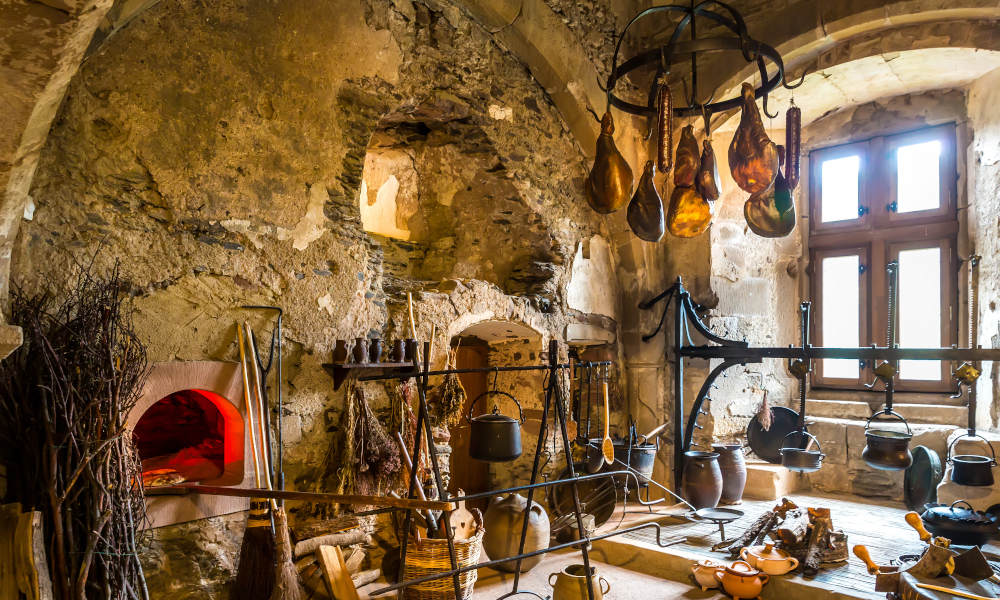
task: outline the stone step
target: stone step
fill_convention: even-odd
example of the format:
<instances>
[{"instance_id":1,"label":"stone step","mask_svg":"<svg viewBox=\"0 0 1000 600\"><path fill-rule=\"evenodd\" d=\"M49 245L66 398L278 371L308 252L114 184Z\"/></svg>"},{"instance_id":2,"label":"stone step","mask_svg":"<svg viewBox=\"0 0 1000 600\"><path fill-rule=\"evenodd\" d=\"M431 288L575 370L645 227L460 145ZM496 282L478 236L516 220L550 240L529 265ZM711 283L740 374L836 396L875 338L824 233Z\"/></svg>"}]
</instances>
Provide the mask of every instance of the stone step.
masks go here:
<instances>
[{"instance_id":1,"label":"stone step","mask_svg":"<svg viewBox=\"0 0 1000 600\"><path fill-rule=\"evenodd\" d=\"M968 419L968 409L964 406L954 406L934 404L919 404L893 403L893 410L901 415L912 424L923 424L946 425L957 427L966 426ZM860 401L830 400L826 399L807 399L806 410L807 416L816 417L865 421L872 415L872 408L868 403ZM881 403L876 409L882 408Z\"/></svg>"},{"instance_id":2,"label":"stone step","mask_svg":"<svg viewBox=\"0 0 1000 600\"><path fill-rule=\"evenodd\" d=\"M744 498L756 500L777 500L796 491L796 480L791 471L779 465L761 462L747 462L747 479L743 494Z\"/></svg>"}]
</instances>

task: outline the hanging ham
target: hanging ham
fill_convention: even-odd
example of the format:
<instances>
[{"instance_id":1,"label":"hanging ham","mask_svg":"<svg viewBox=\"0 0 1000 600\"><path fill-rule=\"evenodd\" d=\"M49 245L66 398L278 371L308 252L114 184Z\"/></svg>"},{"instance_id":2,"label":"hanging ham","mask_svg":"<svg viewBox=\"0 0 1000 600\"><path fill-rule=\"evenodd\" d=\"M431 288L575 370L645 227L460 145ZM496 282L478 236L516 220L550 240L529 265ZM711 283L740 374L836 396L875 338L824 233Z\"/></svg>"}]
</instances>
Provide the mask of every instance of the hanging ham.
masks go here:
<instances>
[{"instance_id":1,"label":"hanging ham","mask_svg":"<svg viewBox=\"0 0 1000 600\"><path fill-rule=\"evenodd\" d=\"M609 110L602 119L600 136L597 141L595 162L585 184L585 192L588 202L593 210L602 214L609 214L624 208L629 201L632 189L633 175L630 167L616 147L613 136L614 130L614 120Z\"/></svg>"},{"instance_id":2,"label":"hanging ham","mask_svg":"<svg viewBox=\"0 0 1000 600\"><path fill-rule=\"evenodd\" d=\"M752 194L759 194L770 188L776 177L779 167L776 146L768 137L756 105L753 86L745 82L742 87L742 112L741 121L729 149L729 160L732 176L741 189Z\"/></svg>"},{"instance_id":3,"label":"hanging ham","mask_svg":"<svg viewBox=\"0 0 1000 600\"><path fill-rule=\"evenodd\" d=\"M700 154L698 145L692 125L683 128L677 148L674 169L674 185L680 187L690 187L694 185L700 166Z\"/></svg>"},{"instance_id":4,"label":"hanging ham","mask_svg":"<svg viewBox=\"0 0 1000 600\"><path fill-rule=\"evenodd\" d=\"M701 166L697 176L696 185L697 189L704 199L710 201L716 201L720 196L721 182L716 159L711 143L708 139L703 142L703 150L701 158Z\"/></svg>"},{"instance_id":5,"label":"hanging ham","mask_svg":"<svg viewBox=\"0 0 1000 600\"><path fill-rule=\"evenodd\" d=\"M712 206L694 187L675 187L670 200L667 217L667 230L676 237L689 238L695 237L707 231L712 218Z\"/></svg>"},{"instance_id":6,"label":"hanging ham","mask_svg":"<svg viewBox=\"0 0 1000 600\"><path fill-rule=\"evenodd\" d=\"M792 190L779 168L772 187L759 194L752 194L744 207L744 216L751 230L756 234L762 237L775 238L788 236L794 229L796 220ZM777 150L782 164L784 156L784 149L778 145Z\"/></svg>"},{"instance_id":7,"label":"hanging ham","mask_svg":"<svg viewBox=\"0 0 1000 600\"><path fill-rule=\"evenodd\" d=\"M663 237L665 229L664 213L662 201L654 183L655 169L653 161L647 161L645 167L634 194L627 208L627 220L630 227L637 237L645 241L656 242Z\"/></svg>"}]
</instances>

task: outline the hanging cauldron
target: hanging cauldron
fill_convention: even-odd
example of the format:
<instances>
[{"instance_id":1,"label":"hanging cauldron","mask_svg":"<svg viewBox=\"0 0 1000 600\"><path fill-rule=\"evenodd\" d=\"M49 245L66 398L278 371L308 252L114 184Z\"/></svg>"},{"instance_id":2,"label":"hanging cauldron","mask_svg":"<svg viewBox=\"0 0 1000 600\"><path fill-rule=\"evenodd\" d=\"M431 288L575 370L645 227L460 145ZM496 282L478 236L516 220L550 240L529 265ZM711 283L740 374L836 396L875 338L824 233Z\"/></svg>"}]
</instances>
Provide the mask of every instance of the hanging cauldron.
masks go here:
<instances>
[{"instance_id":1,"label":"hanging cauldron","mask_svg":"<svg viewBox=\"0 0 1000 600\"><path fill-rule=\"evenodd\" d=\"M960 485L984 487L994 485L994 479L992 468L997 466L996 457L991 444L982 435L973 434L956 438L948 448L948 463L952 464L951 481ZM963 437L977 437L986 442L991 451L992 457L988 457L981 455L951 455L952 447Z\"/></svg>"},{"instance_id":2,"label":"hanging cauldron","mask_svg":"<svg viewBox=\"0 0 1000 600\"><path fill-rule=\"evenodd\" d=\"M874 415L868 419L865 431L867 444L863 451L862 457L866 464L876 469L890 471L898 471L907 469L913 462L913 458L909 448L912 432L904 418L890 409ZM884 414L897 417L906 427L906 432L895 431L884 429L870 429L873 419L880 414Z\"/></svg>"},{"instance_id":3,"label":"hanging cauldron","mask_svg":"<svg viewBox=\"0 0 1000 600\"><path fill-rule=\"evenodd\" d=\"M485 462L510 462L516 460L522 453L520 429L524 419L521 406L515 397L508 393L496 390L491 390L483 393L473 401L466 417L471 426L469 452L473 459ZM476 403L482 398L491 395L503 395L514 401L519 411L519 420L502 414L495 404L492 413L478 416L473 418L472 414Z\"/></svg>"},{"instance_id":4,"label":"hanging cauldron","mask_svg":"<svg viewBox=\"0 0 1000 600\"><path fill-rule=\"evenodd\" d=\"M783 439L780 451L782 459L781 465L792 471L811 473L820 470L824 456L821 451L821 446L815 436L803 430L798 430L790 433ZM784 445L795 435L799 435L798 439L808 438L808 442L805 448L799 448ZM809 450L815 442L819 450Z\"/></svg>"}]
</instances>

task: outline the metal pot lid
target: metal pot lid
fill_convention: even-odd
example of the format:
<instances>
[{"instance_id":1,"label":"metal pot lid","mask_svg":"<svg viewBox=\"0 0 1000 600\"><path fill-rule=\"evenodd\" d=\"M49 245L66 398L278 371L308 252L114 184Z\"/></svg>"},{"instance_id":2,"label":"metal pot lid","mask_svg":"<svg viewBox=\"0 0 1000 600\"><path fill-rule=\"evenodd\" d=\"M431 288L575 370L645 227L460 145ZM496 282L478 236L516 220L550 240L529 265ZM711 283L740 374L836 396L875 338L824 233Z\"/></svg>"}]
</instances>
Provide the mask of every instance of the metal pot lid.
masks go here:
<instances>
[{"instance_id":1,"label":"metal pot lid","mask_svg":"<svg viewBox=\"0 0 1000 600\"><path fill-rule=\"evenodd\" d=\"M930 524L946 525L954 523L978 524L995 526L997 519L994 515L981 511L974 510L966 501L956 501L951 506L935 503L926 505L922 518Z\"/></svg>"},{"instance_id":2,"label":"metal pot lid","mask_svg":"<svg viewBox=\"0 0 1000 600\"><path fill-rule=\"evenodd\" d=\"M877 430L874 429L866 431L866 436L880 438L888 440L908 440L912 439L912 434L903 432L888 430Z\"/></svg>"},{"instance_id":3,"label":"metal pot lid","mask_svg":"<svg viewBox=\"0 0 1000 600\"><path fill-rule=\"evenodd\" d=\"M924 446L917 446L912 449L913 463L904 472L904 500L908 509L912 511L920 511L927 503L937 503L937 487L943 477L943 470L939 455L935 451Z\"/></svg>"}]
</instances>

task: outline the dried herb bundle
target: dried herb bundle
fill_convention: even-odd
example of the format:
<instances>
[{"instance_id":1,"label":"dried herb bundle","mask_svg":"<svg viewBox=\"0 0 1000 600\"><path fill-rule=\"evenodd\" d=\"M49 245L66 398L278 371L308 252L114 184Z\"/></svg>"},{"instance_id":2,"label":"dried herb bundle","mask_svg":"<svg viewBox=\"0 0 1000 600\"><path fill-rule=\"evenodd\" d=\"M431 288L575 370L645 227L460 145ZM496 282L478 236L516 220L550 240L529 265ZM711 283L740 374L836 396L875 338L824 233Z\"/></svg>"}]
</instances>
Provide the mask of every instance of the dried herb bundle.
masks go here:
<instances>
[{"instance_id":1,"label":"dried herb bundle","mask_svg":"<svg viewBox=\"0 0 1000 600\"><path fill-rule=\"evenodd\" d=\"M401 461L397 445L387 434L368 403L365 390L362 386L355 386L351 401L355 406L356 418L353 429L353 440L354 488L357 493L368 495L381 495L386 491L401 468Z\"/></svg>"},{"instance_id":2,"label":"dried herb bundle","mask_svg":"<svg viewBox=\"0 0 1000 600\"><path fill-rule=\"evenodd\" d=\"M127 427L127 416L139 397L147 370L146 352L133 327L125 290L117 265L106 278L95 277L88 268L82 268L74 287L60 300L47 293L30 297L16 289L12 292L11 323L23 327L24 345L0 363L0 461L6 469L8 480L7 500L20 502L25 509L44 512L47 553L55 594L59 600L124 599L149 598L137 552L137 531L146 519L140 461Z\"/></svg>"},{"instance_id":3,"label":"dried herb bundle","mask_svg":"<svg viewBox=\"0 0 1000 600\"><path fill-rule=\"evenodd\" d=\"M440 394L435 397L433 408L439 419L439 424L447 426L453 426L458 424L462 416L462 412L467 400L467 394L457 374L451 373L445 375ZM457 363L457 349L449 351L449 359L446 368L454 368Z\"/></svg>"}]
</instances>

